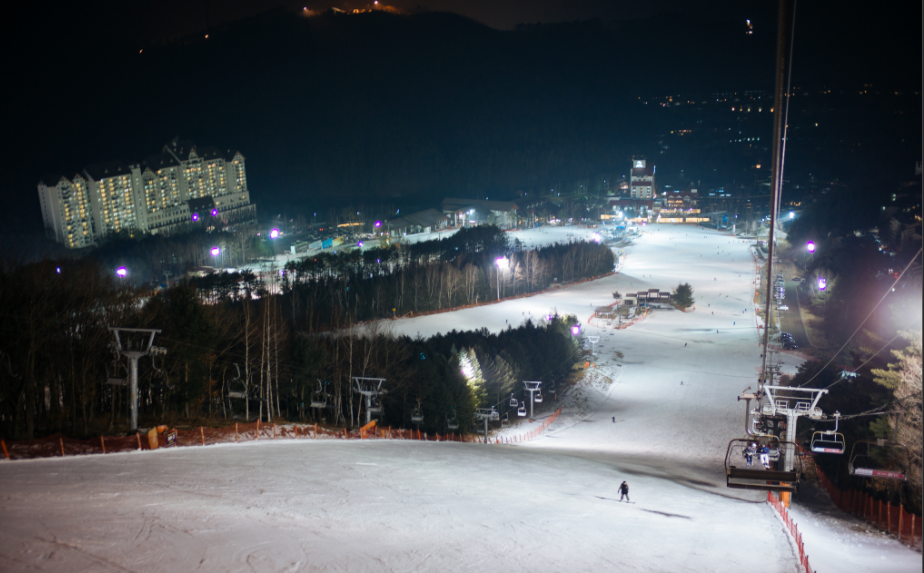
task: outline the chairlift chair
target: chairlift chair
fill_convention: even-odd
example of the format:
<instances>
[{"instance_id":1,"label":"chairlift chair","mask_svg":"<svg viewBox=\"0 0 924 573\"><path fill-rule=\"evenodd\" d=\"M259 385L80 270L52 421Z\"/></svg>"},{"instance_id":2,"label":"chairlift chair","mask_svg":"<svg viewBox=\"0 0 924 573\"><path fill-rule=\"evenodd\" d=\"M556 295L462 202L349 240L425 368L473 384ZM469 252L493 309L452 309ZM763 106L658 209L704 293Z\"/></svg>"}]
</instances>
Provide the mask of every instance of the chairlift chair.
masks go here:
<instances>
[{"instance_id":1,"label":"chairlift chair","mask_svg":"<svg viewBox=\"0 0 924 573\"><path fill-rule=\"evenodd\" d=\"M419 424L423 422L424 420L423 414L420 408L416 408L412 414L410 419L412 423Z\"/></svg>"},{"instance_id":2,"label":"chairlift chair","mask_svg":"<svg viewBox=\"0 0 924 573\"><path fill-rule=\"evenodd\" d=\"M506 413L501 420L501 423L502 427L510 426L509 425L509 413Z\"/></svg>"},{"instance_id":3,"label":"chairlift chair","mask_svg":"<svg viewBox=\"0 0 924 573\"><path fill-rule=\"evenodd\" d=\"M381 402L376 396L371 399L371 404L367 409L369 413L374 414L380 414L383 412L383 408Z\"/></svg>"},{"instance_id":4,"label":"chairlift chair","mask_svg":"<svg viewBox=\"0 0 924 573\"><path fill-rule=\"evenodd\" d=\"M845 449L845 439L842 433L837 432L838 426L839 413L835 413L835 426L834 430L820 431L813 432L811 443L811 451L817 453L824 453L843 454Z\"/></svg>"},{"instance_id":5,"label":"chairlift chair","mask_svg":"<svg viewBox=\"0 0 924 573\"><path fill-rule=\"evenodd\" d=\"M310 407L315 408L324 408L328 407L327 400L329 396L323 389L323 382L318 378L317 383L318 390L313 392L311 398Z\"/></svg>"},{"instance_id":6,"label":"chairlift chair","mask_svg":"<svg viewBox=\"0 0 924 573\"><path fill-rule=\"evenodd\" d=\"M518 406L518 401L515 397L514 393L511 393L510 401L509 402L509 407L514 408Z\"/></svg>"},{"instance_id":7,"label":"chairlift chair","mask_svg":"<svg viewBox=\"0 0 924 573\"><path fill-rule=\"evenodd\" d=\"M543 399L542 395L541 390L538 390L535 395L534 400L537 403L542 403Z\"/></svg>"},{"instance_id":8,"label":"chairlift chair","mask_svg":"<svg viewBox=\"0 0 924 573\"><path fill-rule=\"evenodd\" d=\"M517 415L520 417L525 417L527 416L527 412L525 406L525 404L521 403L518 408L517 411Z\"/></svg>"},{"instance_id":9,"label":"chairlift chair","mask_svg":"<svg viewBox=\"0 0 924 573\"><path fill-rule=\"evenodd\" d=\"M774 448L778 451L786 444L771 436L767 437L740 439L734 439L729 442L725 459L726 482L728 488L791 492L796 491L798 485L800 472L795 467L793 471L765 470L755 458L751 468L741 467L744 450L750 442L758 442L764 445L771 446L770 441L775 440ZM797 462L801 464L801 458L796 458Z\"/></svg>"},{"instance_id":10,"label":"chairlift chair","mask_svg":"<svg viewBox=\"0 0 924 573\"><path fill-rule=\"evenodd\" d=\"M446 415L446 423L447 429L451 430L455 430L459 428L458 420L454 408L448 413Z\"/></svg>"},{"instance_id":11,"label":"chairlift chair","mask_svg":"<svg viewBox=\"0 0 924 573\"><path fill-rule=\"evenodd\" d=\"M872 447L889 448L900 447L907 451L907 447L901 444L887 442L883 439L877 442L863 441L855 442L852 448L848 468L850 475L869 478L895 479L901 481L907 481L907 467L901 467L897 470L884 468L882 462L878 461L873 454Z\"/></svg>"}]
</instances>

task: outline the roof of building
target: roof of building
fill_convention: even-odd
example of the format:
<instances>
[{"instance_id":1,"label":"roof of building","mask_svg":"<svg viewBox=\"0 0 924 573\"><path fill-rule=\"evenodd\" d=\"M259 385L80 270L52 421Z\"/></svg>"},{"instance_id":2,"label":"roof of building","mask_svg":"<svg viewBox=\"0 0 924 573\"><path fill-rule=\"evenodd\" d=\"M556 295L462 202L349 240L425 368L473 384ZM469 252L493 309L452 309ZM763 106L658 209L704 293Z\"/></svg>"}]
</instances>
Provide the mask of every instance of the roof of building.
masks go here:
<instances>
[{"instance_id":1,"label":"roof of building","mask_svg":"<svg viewBox=\"0 0 924 573\"><path fill-rule=\"evenodd\" d=\"M446 220L446 215L436 209L431 208L423 211L403 216L403 218L415 225L423 227L431 227L439 225L442 222Z\"/></svg>"},{"instance_id":2,"label":"roof of building","mask_svg":"<svg viewBox=\"0 0 924 573\"><path fill-rule=\"evenodd\" d=\"M516 203L508 201L496 201L458 198L445 198L442 202L441 206L444 213L451 212L465 211L473 208L478 209L478 208L501 212L518 210L518 207Z\"/></svg>"},{"instance_id":3,"label":"roof of building","mask_svg":"<svg viewBox=\"0 0 924 573\"><path fill-rule=\"evenodd\" d=\"M398 218L387 220L384 224L386 231L394 229L398 230L406 228L412 224L408 220L403 217L398 217Z\"/></svg>"},{"instance_id":4,"label":"roof of building","mask_svg":"<svg viewBox=\"0 0 924 573\"><path fill-rule=\"evenodd\" d=\"M654 166L647 166L644 168L631 168L631 176L654 176Z\"/></svg>"},{"instance_id":5,"label":"roof of building","mask_svg":"<svg viewBox=\"0 0 924 573\"><path fill-rule=\"evenodd\" d=\"M196 150L198 155L202 158L207 160L212 159L224 159L224 154L217 148L213 146L205 146L207 147L197 148Z\"/></svg>"},{"instance_id":6,"label":"roof of building","mask_svg":"<svg viewBox=\"0 0 924 573\"><path fill-rule=\"evenodd\" d=\"M130 167L121 161L113 161L101 163L91 165L85 168L87 175L94 180L100 180L125 175L130 175L131 171Z\"/></svg>"},{"instance_id":7,"label":"roof of building","mask_svg":"<svg viewBox=\"0 0 924 573\"><path fill-rule=\"evenodd\" d=\"M178 166L180 165L179 161L172 155L168 153L160 153L162 154L151 155L145 158L144 163L145 166L155 172L166 168Z\"/></svg>"},{"instance_id":8,"label":"roof of building","mask_svg":"<svg viewBox=\"0 0 924 573\"><path fill-rule=\"evenodd\" d=\"M196 148L195 144L190 140L180 140L179 138L175 138L164 145L164 152L176 154L175 155L183 160L188 159L190 152Z\"/></svg>"},{"instance_id":9,"label":"roof of building","mask_svg":"<svg viewBox=\"0 0 924 573\"><path fill-rule=\"evenodd\" d=\"M234 150L230 149L225 151L224 158L228 161L232 161L236 156L240 155L241 158L244 159L246 158L241 154L239 150Z\"/></svg>"}]
</instances>

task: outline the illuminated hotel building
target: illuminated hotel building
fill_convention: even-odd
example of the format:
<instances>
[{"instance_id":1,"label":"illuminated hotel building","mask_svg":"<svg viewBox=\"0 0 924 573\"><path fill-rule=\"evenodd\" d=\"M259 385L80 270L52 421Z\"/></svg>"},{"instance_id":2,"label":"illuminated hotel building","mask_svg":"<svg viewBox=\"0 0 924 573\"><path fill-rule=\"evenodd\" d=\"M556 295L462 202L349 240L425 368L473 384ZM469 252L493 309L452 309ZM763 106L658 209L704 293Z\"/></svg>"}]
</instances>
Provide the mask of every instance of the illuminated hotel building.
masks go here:
<instances>
[{"instance_id":1,"label":"illuminated hotel building","mask_svg":"<svg viewBox=\"0 0 924 573\"><path fill-rule=\"evenodd\" d=\"M191 223L212 226L251 222L256 219L255 206L250 204L243 155L237 151L222 152L214 147L197 148L189 141L174 140L163 147L162 153L148 157L142 164L106 163L91 166L69 179L62 176L45 176L38 186L44 222L48 236L70 248L87 247L110 234L145 232L153 234L168 232Z\"/></svg>"},{"instance_id":2,"label":"illuminated hotel building","mask_svg":"<svg viewBox=\"0 0 924 573\"><path fill-rule=\"evenodd\" d=\"M646 167L646 160L633 158L630 181L630 197L638 199L652 199L655 193L655 172L654 167Z\"/></svg>"}]
</instances>

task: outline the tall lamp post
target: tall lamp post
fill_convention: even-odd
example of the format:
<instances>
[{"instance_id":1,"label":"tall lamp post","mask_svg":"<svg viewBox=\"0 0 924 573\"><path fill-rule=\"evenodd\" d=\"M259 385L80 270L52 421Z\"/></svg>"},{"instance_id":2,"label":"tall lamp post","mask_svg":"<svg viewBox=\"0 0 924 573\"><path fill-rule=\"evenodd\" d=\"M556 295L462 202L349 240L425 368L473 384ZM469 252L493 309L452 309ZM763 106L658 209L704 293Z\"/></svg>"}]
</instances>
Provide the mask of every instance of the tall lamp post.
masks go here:
<instances>
[{"instance_id":1,"label":"tall lamp post","mask_svg":"<svg viewBox=\"0 0 924 573\"><path fill-rule=\"evenodd\" d=\"M498 269L497 274L497 299L499 300L500 298L499 283L501 271L507 269L509 265L509 260L505 257L499 257L494 261Z\"/></svg>"},{"instance_id":2,"label":"tall lamp post","mask_svg":"<svg viewBox=\"0 0 924 573\"><path fill-rule=\"evenodd\" d=\"M221 266L222 261L221 257L222 253L220 247L216 246L211 249L211 255L214 257L219 257L219 262L218 264L220 268Z\"/></svg>"},{"instance_id":3,"label":"tall lamp post","mask_svg":"<svg viewBox=\"0 0 924 573\"><path fill-rule=\"evenodd\" d=\"M808 241L806 247L808 252L810 253L812 262L813 262L813 256L816 247L813 241Z\"/></svg>"},{"instance_id":4,"label":"tall lamp post","mask_svg":"<svg viewBox=\"0 0 924 573\"><path fill-rule=\"evenodd\" d=\"M124 279L127 275L127 271L126 267L122 266L117 269L116 274L119 276L120 280L120 285L124 287Z\"/></svg>"}]
</instances>

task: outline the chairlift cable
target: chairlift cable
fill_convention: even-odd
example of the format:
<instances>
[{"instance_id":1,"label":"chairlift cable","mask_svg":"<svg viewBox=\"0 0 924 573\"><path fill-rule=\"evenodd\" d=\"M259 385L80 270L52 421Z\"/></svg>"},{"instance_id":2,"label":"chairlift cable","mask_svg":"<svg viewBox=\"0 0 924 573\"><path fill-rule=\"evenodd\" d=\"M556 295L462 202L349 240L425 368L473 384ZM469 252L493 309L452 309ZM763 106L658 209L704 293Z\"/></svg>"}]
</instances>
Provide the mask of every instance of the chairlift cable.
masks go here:
<instances>
[{"instance_id":1,"label":"chairlift cable","mask_svg":"<svg viewBox=\"0 0 924 573\"><path fill-rule=\"evenodd\" d=\"M799 386L803 387L811 382L827 368L852 340L882 303L896 285L910 268L924 248L919 248L916 254L910 259L908 263L899 275L895 279L892 284L886 291L867 316L836 353L834 353L827 363L806 382Z\"/></svg>"}]
</instances>

